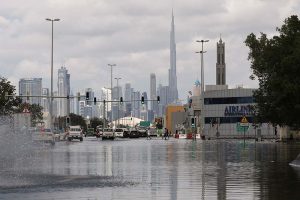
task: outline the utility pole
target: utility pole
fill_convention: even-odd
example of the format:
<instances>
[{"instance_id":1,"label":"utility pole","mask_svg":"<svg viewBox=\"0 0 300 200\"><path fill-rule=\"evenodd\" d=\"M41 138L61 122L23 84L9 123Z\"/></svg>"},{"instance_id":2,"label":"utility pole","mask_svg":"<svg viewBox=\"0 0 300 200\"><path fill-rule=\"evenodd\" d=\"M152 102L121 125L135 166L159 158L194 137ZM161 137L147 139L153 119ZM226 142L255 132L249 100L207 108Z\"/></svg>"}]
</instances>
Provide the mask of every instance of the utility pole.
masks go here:
<instances>
[{"instance_id":1,"label":"utility pole","mask_svg":"<svg viewBox=\"0 0 300 200\"><path fill-rule=\"evenodd\" d=\"M205 83L204 78L204 67L203 54L207 52L203 50L203 43L208 42L210 41L208 40L198 40L195 42L201 42L202 46L201 44L202 47L200 52L196 52L196 53L200 53L201 55L201 95L202 99L201 104L201 118L202 132L203 137L204 135L204 129L205 125L204 114L204 87Z\"/></svg>"},{"instance_id":2,"label":"utility pole","mask_svg":"<svg viewBox=\"0 0 300 200\"><path fill-rule=\"evenodd\" d=\"M52 26L52 40L51 45L52 43L51 48L51 83L50 100L50 107L49 111L50 117L50 127L52 130L53 122L53 118L52 120L53 116L52 117L53 113L53 25L54 21L60 21L60 19L54 19L46 18L46 20L51 22Z\"/></svg>"}]
</instances>

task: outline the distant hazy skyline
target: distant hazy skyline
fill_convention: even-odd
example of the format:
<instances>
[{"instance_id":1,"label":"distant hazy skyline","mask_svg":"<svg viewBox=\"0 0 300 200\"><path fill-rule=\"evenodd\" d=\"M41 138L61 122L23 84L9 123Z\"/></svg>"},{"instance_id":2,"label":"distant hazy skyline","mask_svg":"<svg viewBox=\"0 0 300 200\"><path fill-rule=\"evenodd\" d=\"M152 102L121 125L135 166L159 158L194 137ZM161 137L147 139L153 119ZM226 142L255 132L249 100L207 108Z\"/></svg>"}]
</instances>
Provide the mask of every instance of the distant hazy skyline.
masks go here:
<instances>
[{"instance_id":1,"label":"distant hazy skyline","mask_svg":"<svg viewBox=\"0 0 300 200\"><path fill-rule=\"evenodd\" d=\"M43 87L50 87L51 23L44 18L61 18L60 22L54 22L54 89L57 85L57 71L62 65L66 67L71 75L71 87L73 91L91 87L96 91L100 91L101 87L110 87L110 70L107 63L118 64L114 69L114 77L122 77L119 84L123 86L127 81L137 90L150 92L150 73L155 73L157 78L157 84L168 85L168 70L170 66L169 48L172 7L174 11L177 54L177 84L180 99L184 99L198 77L200 80L200 56L194 52L200 50L200 44L194 41L208 38L210 42L205 44L206 53L204 58L205 66L205 84L215 84L216 56L216 46L221 34L223 40L226 44L226 51L225 55L227 75L226 82L231 87L242 84L246 87L257 87L257 81L250 81L250 64L247 60L249 50L244 43L246 36L252 32L256 34L260 32L267 33L269 37L276 33L276 27L280 27L285 19L291 15L298 15L300 8L300 2L296 0L182 0L169 0L165 1L153 0L84 0L25 0L12 0L6 1L0 0L0 61L1 75L7 78L17 86L20 78L43 78Z\"/></svg>"}]
</instances>

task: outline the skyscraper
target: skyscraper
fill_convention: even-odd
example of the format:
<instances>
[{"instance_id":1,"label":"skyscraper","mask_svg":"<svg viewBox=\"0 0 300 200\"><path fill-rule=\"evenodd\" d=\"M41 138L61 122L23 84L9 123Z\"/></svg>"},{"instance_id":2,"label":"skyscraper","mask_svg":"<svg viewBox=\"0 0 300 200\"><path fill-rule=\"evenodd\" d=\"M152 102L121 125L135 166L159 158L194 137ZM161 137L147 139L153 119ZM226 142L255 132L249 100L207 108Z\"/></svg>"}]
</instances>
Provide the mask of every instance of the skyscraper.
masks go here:
<instances>
[{"instance_id":1,"label":"skyscraper","mask_svg":"<svg viewBox=\"0 0 300 200\"><path fill-rule=\"evenodd\" d=\"M217 55L216 72L216 84L219 85L225 85L226 83L226 72L225 55L225 43L221 41L223 40L220 38L219 42L217 44Z\"/></svg>"},{"instance_id":2,"label":"skyscraper","mask_svg":"<svg viewBox=\"0 0 300 200\"><path fill-rule=\"evenodd\" d=\"M42 78L21 78L19 82L19 95L24 95L37 96L41 96L42 94ZM23 102L26 102L30 104L37 104L41 105L41 97L29 97L29 99L27 102L27 98L22 98Z\"/></svg>"},{"instance_id":3,"label":"skyscraper","mask_svg":"<svg viewBox=\"0 0 300 200\"><path fill-rule=\"evenodd\" d=\"M102 88L101 89L101 101L105 100L106 101L111 101L111 89L109 88L104 87ZM105 117L106 119L110 118L108 116L108 112L111 112L111 105L110 103L106 103L105 106ZM104 105L102 102L100 105L100 117L103 118L104 106Z\"/></svg>"},{"instance_id":4,"label":"skyscraper","mask_svg":"<svg viewBox=\"0 0 300 200\"><path fill-rule=\"evenodd\" d=\"M175 34L175 30L174 19L173 10L172 13L172 18L170 36L170 60L169 79L169 99L167 103L171 103L175 102L178 98L177 82L176 67L176 51Z\"/></svg>"},{"instance_id":5,"label":"skyscraper","mask_svg":"<svg viewBox=\"0 0 300 200\"><path fill-rule=\"evenodd\" d=\"M132 90L131 85L130 83L126 83L125 86L125 93L124 91L125 95L124 97L125 105L125 116L131 116L132 106L132 101L131 103L132 97Z\"/></svg>"},{"instance_id":6,"label":"skyscraper","mask_svg":"<svg viewBox=\"0 0 300 200\"><path fill-rule=\"evenodd\" d=\"M169 86L163 86L160 84L158 88L158 94L160 97L160 104L158 106L158 116L161 117L165 114L165 109L168 103L168 99L170 98L168 98L170 95Z\"/></svg>"},{"instance_id":7,"label":"skyscraper","mask_svg":"<svg viewBox=\"0 0 300 200\"><path fill-rule=\"evenodd\" d=\"M41 103L42 108L43 106L43 111L45 112L49 112L50 99L46 97L43 97ZM42 95L45 96L49 96L49 89L47 88L42 88Z\"/></svg>"},{"instance_id":8,"label":"skyscraper","mask_svg":"<svg viewBox=\"0 0 300 200\"><path fill-rule=\"evenodd\" d=\"M62 68L58 69L58 84L57 82L58 90L58 96L62 96L65 97L69 95L70 95L70 74L68 74L68 70L64 67L60 67ZM66 98L60 98L57 100L58 112L58 116L67 116L69 111L69 103Z\"/></svg>"},{"instance_id":9,"label":"skyscraper","mask_svg":"<svg viewBox=\"0 0 300 200\"><path fill-rule=\"evenodd\" d=\"M141 96L139 91L135 91L137 92L132 92L132 116L138 118L140 118L140 108L141 102L140 104Z\"/></svg>"},{"instance_id":10,"label":"skyscraper","mask_svg":"<svg viewBox=\"0 0 300 200\"><path fill-rule=\"evenodd\" d=\"M155 100L157 97L156 89L157 91L156 84L156 76L153 72L151 75L150 73L150 98L151 100ZM154 115L158 113L158 105L157 101L151 101L151 110L153 111Z\"/></svg>"}]
</instances>

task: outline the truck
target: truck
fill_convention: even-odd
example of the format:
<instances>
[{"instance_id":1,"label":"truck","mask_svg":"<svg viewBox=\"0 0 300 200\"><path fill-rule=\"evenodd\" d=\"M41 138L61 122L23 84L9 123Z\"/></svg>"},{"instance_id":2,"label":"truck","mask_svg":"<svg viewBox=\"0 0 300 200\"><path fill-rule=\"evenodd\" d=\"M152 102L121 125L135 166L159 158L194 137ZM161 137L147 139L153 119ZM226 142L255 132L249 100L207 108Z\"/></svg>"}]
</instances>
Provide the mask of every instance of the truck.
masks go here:
<instances>
[{"instance_id":1,"label":"truck","mask_svg":"<svg viewBox=\"0 0 300 200\"><path fill-rule=\"evenodd\" d=\"M102 140L106 139L110 139L114 140L115 136L115 134L114 129L110 128L104 128L103 131L102 136Z\"/></svg>"},{"instance_id":2,"label":"truck","mask_svg":"<svg viewBox=\"0 0 300 200\"><path fill-rule=\"evenodd\" d=\"M71 141L74 139L80 139L78 140L83 141L83 132L80 126L79 125L77 126L70 126L67 134L68 140Z\"/></svg>"}]
</instances>

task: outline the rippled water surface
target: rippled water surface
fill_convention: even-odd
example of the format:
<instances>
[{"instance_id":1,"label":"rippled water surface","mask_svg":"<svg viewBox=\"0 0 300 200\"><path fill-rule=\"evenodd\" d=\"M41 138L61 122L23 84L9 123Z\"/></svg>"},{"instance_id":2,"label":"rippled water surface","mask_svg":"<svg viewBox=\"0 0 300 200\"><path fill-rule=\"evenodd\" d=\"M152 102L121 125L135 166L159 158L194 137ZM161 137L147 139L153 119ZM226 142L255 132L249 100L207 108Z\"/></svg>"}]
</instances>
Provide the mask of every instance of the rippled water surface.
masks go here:
<instances>
[{"instance_id":1,"label":"rippled water surface","mask_svg":"<svg viewBox=\"0 0 300 200\"><path fill-rule=\"evenodd\" d=\"M120 139L113 141L104 141L88 138L82 142L59 142L53 147L46 145L40 145L27 147L22 146L22 150L18 151L19 146L0 152L0 199L133 199L300 199L300 167L293 167L288 164L296 158L300 151L300 145L269 142L262 142L246 141L246 144L238 140L197 141L172 139L168 140L154 139L150 140L142 139Z\"/></svg>"}]
</instances>

